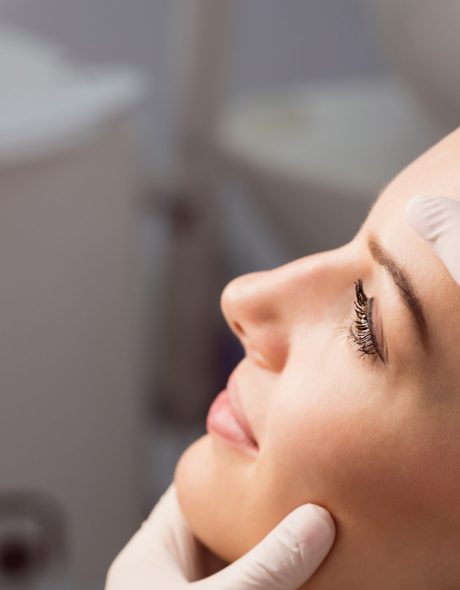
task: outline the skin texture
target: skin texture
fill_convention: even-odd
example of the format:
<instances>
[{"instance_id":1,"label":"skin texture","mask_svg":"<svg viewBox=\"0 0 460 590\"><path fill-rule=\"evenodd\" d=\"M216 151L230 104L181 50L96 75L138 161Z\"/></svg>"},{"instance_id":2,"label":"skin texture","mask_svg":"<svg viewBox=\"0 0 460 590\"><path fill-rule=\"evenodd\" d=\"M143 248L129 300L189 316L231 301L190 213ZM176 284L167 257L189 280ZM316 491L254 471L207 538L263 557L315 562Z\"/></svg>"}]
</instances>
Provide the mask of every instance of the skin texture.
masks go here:
<instances>
[{"instance_id":1,"label":"skin texture","mask_svg":"<svg viewBox=\"0 0 460 590\"><path fill-rule=\"evenodd\" d=\"M404 221L404 204L415 194L444 195L460 200L460 130L456 130L410 165L385 188L352 241L337 249L302 258L272 270L248 274L231 281L222 292L221 307L227 321L242 343L247 354L234 371L244 408L260 447L255 457L232 447L214 434L201 437L185 451L176 468L175 479L182 509L196 536L216 555L230 563L249 550L293 508L308 501L325 506L334 516L338 533L336 543L321 569L302 588L313 590L433 590L453 590L460 585L460 299L460 289L424 241ZM355 281L361 278L366 296L373 297L377 331L382 330L390 359L386 366L375 356L362 354L347 338L347 330L354 320ZM424 351L415 323L387 271L374 261L366 244L371 233L406 271L421 302L427 321L431 351Z\"/></svg>"}]
</instances>

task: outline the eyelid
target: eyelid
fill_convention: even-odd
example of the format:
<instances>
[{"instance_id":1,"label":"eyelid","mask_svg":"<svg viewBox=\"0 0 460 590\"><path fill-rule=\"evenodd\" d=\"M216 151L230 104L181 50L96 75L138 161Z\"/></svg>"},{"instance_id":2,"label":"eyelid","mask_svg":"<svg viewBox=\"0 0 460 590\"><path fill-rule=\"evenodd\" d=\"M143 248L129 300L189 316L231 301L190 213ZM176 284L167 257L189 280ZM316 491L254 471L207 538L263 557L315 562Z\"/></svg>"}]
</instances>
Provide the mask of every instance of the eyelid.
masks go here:
<instances>
[{"instance_id":1,"label":"eyelid","mask_svg":"<svg viewBox=\"0 0 460 590\"><path fill-rule=\"evenodd\" d=\"M360 358L365 355L371 360L373 364L379 359L385 365L385 360L382 354L377 340L374 333L374 329L371 323L372 299L367 296L364 289L362 279L354 280L355 292L355 297L351 322L346 328L347 340L361 353Z\"/></svg>"},{"instance_id":2,"label":"eyelid","mask_svg":"<svg viewBox=\"0 0 460 590\"><path fill-rule=\"evenodd\" d=\"M388 363L388 352L385 339L383 335L382 323L379 315L375 313L376 307L376 301L374 297L370 297L368 301L368 318L370 331L374 338L377 344L377 351L379 356L382 361L386 364Z\"/></svg>"}]
</instances>

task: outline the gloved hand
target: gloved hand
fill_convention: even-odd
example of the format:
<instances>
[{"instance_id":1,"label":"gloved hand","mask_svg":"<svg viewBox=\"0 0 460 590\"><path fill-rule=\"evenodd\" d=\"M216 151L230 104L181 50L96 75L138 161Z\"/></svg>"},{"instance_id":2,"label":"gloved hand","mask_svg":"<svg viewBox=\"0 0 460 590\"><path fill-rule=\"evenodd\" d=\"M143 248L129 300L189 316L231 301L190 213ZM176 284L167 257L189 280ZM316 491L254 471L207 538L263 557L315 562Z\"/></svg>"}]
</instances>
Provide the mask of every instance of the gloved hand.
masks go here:
<instances>
[{"instance_id":1,"label":"gloved hand","mask_svg":"<svg viewBox=\"0 0 460 590\"><path fill-rule=\"evenodd\" d=\"M405 217L410 226L431 245L434 251L445 265L456 282L460 285L460 203L447 197L421 196L411 197L405 208Z\"/></svg>"},{"instance_id":2,"label":"gloved hand","mask_svg":"<svg viewBox=\"0 0 460 590\"><path fill-rule=\"evenodd\" d=\"M174 483L169 486L143 525L117 557L109 569L105 590L284 590L295 590L311 577L329 551L335 536L335 526L329 513L323 508L309 504L298 507L288 515L255 547L237 561L220 570L213 568L214 574L197 582L203 576L200 570L203 548L193 536L184 519L177 500Z\"/></svg>"}]
</instances>

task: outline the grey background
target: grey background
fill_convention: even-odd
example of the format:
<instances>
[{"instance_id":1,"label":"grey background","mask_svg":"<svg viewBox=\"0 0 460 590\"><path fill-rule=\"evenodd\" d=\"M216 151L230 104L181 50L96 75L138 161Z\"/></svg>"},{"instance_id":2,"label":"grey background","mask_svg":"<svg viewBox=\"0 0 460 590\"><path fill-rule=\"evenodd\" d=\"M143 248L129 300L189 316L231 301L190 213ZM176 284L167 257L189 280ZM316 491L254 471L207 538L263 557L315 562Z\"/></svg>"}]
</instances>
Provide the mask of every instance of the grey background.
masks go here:
<instances>
[{"instance_id":1,"label":"grey background","mask_svg":"<svg viewBox=\"0 0 460 590\"><path fill-rule=\"evenodd\" d=\"M366 0L233 0L234 12L232 47L229 66L228 95L232 96L255 89L314 79L336 78L374 75L382 72L385 68L372 33L372 24L367 11L363 9ZM144 108L142 129L146 157L153 171L166 172L171 159L171 140L174 122L174 88L171 69L175 26L175 22L182 0L3 0L0 6L0 14L3 18L45 35L61 44L77 57L93 61L130 63L143 67L153 81L153 91Z\"/></svg>"}]
</instances>

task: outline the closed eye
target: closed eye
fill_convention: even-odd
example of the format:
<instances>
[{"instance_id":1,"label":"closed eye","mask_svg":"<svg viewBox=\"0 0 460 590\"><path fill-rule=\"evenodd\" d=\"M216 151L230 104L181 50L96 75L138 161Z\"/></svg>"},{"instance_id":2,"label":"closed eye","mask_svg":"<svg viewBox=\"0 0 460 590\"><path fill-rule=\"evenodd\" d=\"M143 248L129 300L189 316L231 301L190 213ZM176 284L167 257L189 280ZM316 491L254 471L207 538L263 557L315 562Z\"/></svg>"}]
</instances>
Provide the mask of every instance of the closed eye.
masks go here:
<instances>
[{"instance_id":1,"label":"closed eye","mask_svg":"<svg viewBox=\"0 0 460 590\"><path fill-rule=\"evenodd\" d=\"M349 341L355 346L360 353L360 357L367 355L374 357L374 361L378 359L384 363L386 363L385 355L383 354L381 346L375 334L373 310L374 312L374 298L368 298L364 291L361 278L355 282L355 290L356 298L354 302L354 319L349 327L348 332Z\"/></svg>"}]
</instances>

